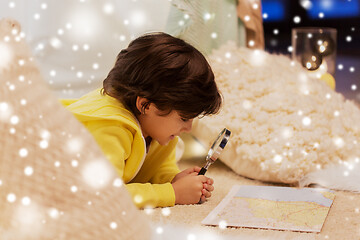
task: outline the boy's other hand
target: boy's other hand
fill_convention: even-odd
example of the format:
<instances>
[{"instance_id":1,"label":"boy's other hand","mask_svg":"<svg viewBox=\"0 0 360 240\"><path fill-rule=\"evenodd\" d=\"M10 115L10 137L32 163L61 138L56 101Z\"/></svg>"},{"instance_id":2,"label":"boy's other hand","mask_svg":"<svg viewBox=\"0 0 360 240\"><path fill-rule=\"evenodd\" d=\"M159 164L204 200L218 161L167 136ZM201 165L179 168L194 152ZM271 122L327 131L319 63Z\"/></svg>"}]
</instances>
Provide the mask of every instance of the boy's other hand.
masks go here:
<instances>
[{"instance_id":1,"label":"boy's other hand","mask_svg":"<svg viewBox=\"0 0 360 240\"><path fill-rule=\"evenodd\" d=\"M198 175L193 172L183 177L172 183L173 188L175 193L175 204L195 204L199 202L199 199L205 200L206 198L211 196L210 190L213 189L212 185L208 183L209 178L202 175ZM206 184L209 190L204 190L204 184Z\"/></svg>"},{"instance_id":2,"label":"boy's other hand","mask_svg":"<svg viewBox=\"0 0 360 240\"><path fill-rule=\"evenodd\" d=\"M203 183L203 187L201 199L202 203L206 199L211 197L211 193L214 189L213 183L214 183L213 179L209 178L208 177L207 182Z\"/></svg>"},{"instance_id":3,"label":"boy's other hand","mask_svg":"<svg viewBox=\"0 0 360 240\"><path fill-rule=\"evenodd\" d=\"M171 183L174 183L180 179L184 177L190 175L194 175L192 176L198 175L198 174L201 169L200 167L196 166L194 167L188 168L177 174L173 179Z\"/></svg>"}]
</instances>

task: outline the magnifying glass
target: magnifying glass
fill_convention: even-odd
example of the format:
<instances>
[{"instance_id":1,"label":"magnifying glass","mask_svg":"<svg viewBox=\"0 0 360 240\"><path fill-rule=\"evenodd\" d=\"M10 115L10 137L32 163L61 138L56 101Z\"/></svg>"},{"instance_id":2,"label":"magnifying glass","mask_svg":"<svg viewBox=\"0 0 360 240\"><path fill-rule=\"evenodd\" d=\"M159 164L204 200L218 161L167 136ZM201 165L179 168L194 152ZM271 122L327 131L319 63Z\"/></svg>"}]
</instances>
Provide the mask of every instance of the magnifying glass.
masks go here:
<instances>
[{"instance_id":1,"label":"magnifying glass","mask_svg":"<svg viewBox=\"0 0 360 240\"><path fill-rule=\"evenodd\" d=\"M201 168L200 173L199 171L198 175L205 175L206 172L211 164L212 164L217 160L220 155L220 154L225 147L230 137L231 133L231 131L225 128L220 132L220 133L212 145L206 157L206 160L207 162L205 166Z\"/></svg>"}]
</instances>

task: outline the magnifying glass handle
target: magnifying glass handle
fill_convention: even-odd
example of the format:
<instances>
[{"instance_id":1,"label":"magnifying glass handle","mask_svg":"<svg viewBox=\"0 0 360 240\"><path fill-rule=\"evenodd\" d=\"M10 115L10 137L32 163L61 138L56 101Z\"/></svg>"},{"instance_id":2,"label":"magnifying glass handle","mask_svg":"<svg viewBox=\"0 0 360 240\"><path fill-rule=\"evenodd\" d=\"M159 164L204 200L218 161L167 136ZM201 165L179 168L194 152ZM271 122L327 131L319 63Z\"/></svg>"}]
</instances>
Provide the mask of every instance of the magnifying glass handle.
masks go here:
<instances>
[{"instance_id":1,"label":"magnifying glass handle","mask_svg":"<svg viewBox=\"0 0 360 240\"><path fill-rule=\"evenodd\" d=\"M199 175L205 175L205 174L207 170L206 168L202 167L198 174ZM200 204L204 202L201 201L201 198L198 203Z\"/></svg>"},{"instance_id":2,"label":"magnifying glass handle","mask_svg":"<svg viewBox=\"0 0 360 240\"><path fill-rule=\"evenodd\" d=\"M205 174L207 170L206 168L202 167L198 174L199 175L205 175Z\"/></svg>"}]
</instances>

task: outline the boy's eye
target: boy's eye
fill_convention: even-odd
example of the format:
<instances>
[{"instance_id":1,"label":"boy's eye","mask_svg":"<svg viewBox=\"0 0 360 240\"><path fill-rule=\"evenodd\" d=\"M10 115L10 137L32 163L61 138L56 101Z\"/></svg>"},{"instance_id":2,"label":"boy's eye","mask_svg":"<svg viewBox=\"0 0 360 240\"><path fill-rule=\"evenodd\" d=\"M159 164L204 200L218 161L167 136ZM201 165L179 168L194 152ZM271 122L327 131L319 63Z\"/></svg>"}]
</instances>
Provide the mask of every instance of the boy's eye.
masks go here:
<instances>
[{"instance_id":1,"label":"boy's eye","mask_svg":"<svg viewBox=\"0 0 360 240\"><path fill-rule=\"evenodd\" d=\"M184 122L190 121L188 120L190 119L182 118L180 119Z\"/></svg>"}]
</instances>

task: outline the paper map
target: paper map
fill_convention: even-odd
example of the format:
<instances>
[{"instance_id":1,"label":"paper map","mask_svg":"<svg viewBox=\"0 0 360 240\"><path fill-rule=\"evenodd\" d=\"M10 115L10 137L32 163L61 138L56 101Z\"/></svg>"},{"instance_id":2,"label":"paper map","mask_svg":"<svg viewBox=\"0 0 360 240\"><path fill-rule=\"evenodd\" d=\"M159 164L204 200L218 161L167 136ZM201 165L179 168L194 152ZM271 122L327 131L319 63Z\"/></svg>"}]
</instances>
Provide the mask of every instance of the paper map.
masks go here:
<instances>
[{"instance_id":1,"label":"paper map","mask_svg":"<svg viewBox=\"0 0 360 240\"><path fill-rule=\"evenodd\" d=\"M311 232L320 232L327 215L335 197L334 192L325 189L311 188L296 188L284 187L262 186L243 186L235 185L220 203L202 222L202 224L209 225L222 225L234 227L242 227L272 229Z\"/></svg>"}]
</instances>

